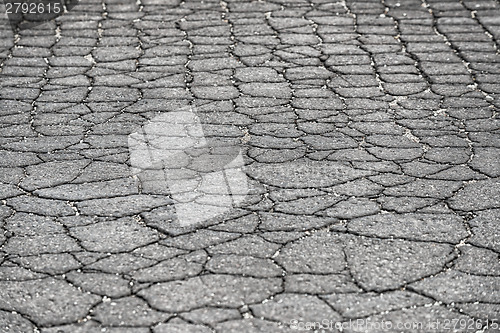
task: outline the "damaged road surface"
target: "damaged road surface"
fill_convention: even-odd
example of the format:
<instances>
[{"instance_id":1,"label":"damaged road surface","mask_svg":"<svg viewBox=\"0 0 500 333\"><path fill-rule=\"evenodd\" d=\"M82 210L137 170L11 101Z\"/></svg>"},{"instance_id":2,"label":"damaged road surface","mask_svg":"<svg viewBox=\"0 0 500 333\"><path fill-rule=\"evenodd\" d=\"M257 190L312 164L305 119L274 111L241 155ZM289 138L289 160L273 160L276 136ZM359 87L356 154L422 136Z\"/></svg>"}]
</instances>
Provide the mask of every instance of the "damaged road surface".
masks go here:
<instances>
[{"instance_id":1,"label":"damaged road surface","mask_svg":"<svg viewBox=\"0 0 500 333\"><path fill-rule=\"evenodd\" d=\"M0 331L10 333L57 333L294 332L298 330L337 332L500 332L500 53L500 2L487 0L323 1L82 0L57 18L33 25L11 24L3 3L0 34Z\"/></svg>"}]
</instances>

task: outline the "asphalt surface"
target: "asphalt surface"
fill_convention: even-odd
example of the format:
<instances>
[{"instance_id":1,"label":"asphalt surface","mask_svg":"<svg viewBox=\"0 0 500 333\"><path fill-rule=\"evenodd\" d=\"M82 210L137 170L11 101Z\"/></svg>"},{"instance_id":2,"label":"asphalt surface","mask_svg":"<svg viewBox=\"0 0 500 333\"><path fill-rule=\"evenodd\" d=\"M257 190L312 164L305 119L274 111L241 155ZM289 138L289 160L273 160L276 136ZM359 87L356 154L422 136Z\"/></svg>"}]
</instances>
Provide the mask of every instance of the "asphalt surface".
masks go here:
<instances>
[{"instance_id":1,"label":"asphalt surface","mask_svg":"<svg viewBox=\"0 0 500 333\"><path fill-rule=\"evenodd\" d=\"M366 1L281 0L267 1L84 0L59 18L29 29L12 30L4 14L0 37L0 331L59 333L293 332L310 327L335 333L344 322L343 332L497 332L500 318L500 53L500 1L437 1L398 0ZM145 146L144 132L157 130L161 139L156 146ZM184 165L166 166L163 153ZM204 140L183 145L189 136ZM233 172L224 166L237 160ZM191 185L197 179L213 183ZM174 142L180 155L172 155Z\"/></svg>"}]
</instances>

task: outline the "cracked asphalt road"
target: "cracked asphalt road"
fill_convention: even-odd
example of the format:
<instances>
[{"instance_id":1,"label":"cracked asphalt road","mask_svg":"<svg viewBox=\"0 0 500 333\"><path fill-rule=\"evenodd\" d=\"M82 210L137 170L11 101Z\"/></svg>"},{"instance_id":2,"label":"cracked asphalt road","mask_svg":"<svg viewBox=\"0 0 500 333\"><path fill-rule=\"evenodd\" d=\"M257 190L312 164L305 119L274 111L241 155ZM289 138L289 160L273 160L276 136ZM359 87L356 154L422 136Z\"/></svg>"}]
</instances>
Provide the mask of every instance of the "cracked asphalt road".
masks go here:
<instances>
[{"instance_id":1,"label":"cracked asphalt road","mask_svg":"<svg viewBox=\"0 0 500 333\"><path fill-rule=\"evenodd\" d=\"M343 332L497 332L500 315L500 121L497 114L500 106L500 2L496 0L388 0L374 1L278 0L269 1L83 0L74 9L52 21L30 29L13 31L3 16L0 45L0 331L12 333L37 332L49 333L294 332L300 323L329 321L346 323L358 319L394 323L393 329L346 327ZM179 225L168 189L144 189L131 173L128 135L154 117L188 107L194 107L207 137L238 142L244 154L249 190L244 202L222 215L193 225ZM397 323L440 323L433 328L396 328Z\"/></svg>"}]
</instances>

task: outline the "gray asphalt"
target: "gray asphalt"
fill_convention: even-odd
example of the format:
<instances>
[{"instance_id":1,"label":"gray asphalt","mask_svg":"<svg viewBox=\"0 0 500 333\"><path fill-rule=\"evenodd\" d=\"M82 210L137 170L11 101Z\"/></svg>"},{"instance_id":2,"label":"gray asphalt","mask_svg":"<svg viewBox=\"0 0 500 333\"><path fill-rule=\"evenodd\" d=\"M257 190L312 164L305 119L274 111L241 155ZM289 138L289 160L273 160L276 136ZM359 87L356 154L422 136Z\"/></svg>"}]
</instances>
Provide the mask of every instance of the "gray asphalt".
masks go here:
<instances>
[{"instance_id":1,"label":"gray asphalt","mask_svg":"<svg viewBox=\"0 0 500 333\"><path fill-rule=\"evenodd\" d=\"M6 15L1 16L0 43L0 332L5 333L115 333L296 332L500 332L500 50L500 2L496 0L390 0L374 1L278 0L270 1L82 0L77 6L53 20L30 27L11 26Z\"/></svg>"}]
</instances>

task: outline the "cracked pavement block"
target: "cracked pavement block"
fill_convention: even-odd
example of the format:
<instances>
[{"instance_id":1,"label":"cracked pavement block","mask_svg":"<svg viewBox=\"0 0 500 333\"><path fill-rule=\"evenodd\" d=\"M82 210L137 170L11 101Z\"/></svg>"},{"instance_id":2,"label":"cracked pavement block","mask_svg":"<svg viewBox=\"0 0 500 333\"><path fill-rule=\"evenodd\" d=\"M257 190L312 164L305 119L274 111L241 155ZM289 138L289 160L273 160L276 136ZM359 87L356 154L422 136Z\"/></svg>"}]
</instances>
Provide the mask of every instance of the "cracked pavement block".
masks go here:
<instances>
[{"instance_id":1,"label":"cracked pavement block","mask_svg":"<svg viewBox=\"0 0 500 333\"><path fill-rule=\"evenodd\" d=\"M104 327L108 332L115 333L123 332L124 333L146 333L150 330L145 327L106 327L94 321L85 321L77 324L64 325L60 326L56 326L49 328L43 328L42 331L44 333L68 333L72 332L79 333L96 333L101 332Z\"/></svg>"},{"instance_id":2,"label":"cracked pavement block","mask_svg":"<svg viewBox=\"0 0 500 333\"><path fill-rule=\"evenodd\" d=\"M252 235L243 236L234 240L220 244L214 246L207 249L210 254L227 254L246 255L250 255L259 258L268 258L274 255L281 246L275 243L267 241L261 237Z\"/></svg>"},{"instance_id":3,"label":"cracked pavement block","mask_svg":"<svg viewBox=\"0 0 500 333\"><path fill-rule=\"evenodd\" d=\"M328 274L339 273L346 269L347 266L343 252L343 238L336 234L323 232L319 232L307 237L303 238L289 244L282 249L276 257L276 261L285 268L287 272L300 273L311 273Z\"/></svg>"},{"instance_id":4,"label":"cracked pavement block","mask_svg":"<svg viewBox=\"0 0 500 333\"><path fill-rule=\"evenodd\" d=\"M453 209L464 211L469 211L491 209L500 207L500 203L497 199L500 195L500 181L494 178L491 179L483 180L467 184L455 195L449 199L449 206Z\"/></svg>"},{"instance_id":5,"label":"cracked pavement block","mask_svg":"<svg viewBox=\"0 0 500 333\"><path fill-rule=\"evenodd\" d=\"M397 288L408 283L419 279L428 275L435 274L441 271L446 263L455 258L452 245L435 243L430 246L426 243L401 240L392 240L365 238L367 239L360 239L348 244L345 250L348 264L352 273L355 278L366 290L375 291L382 291Z\"/></svg>"},{"instance_id":6,"label":"cracked pavement block","mask_svg":"<svg viewBox=\"0 0 500 333\"><path fill-rule=\"evenodd\" d=\"M474 247L469 245L465 245L467 246L460 247L461 256L456 260L455 268L460 271L471 274L500 276L500 264L498 261L498 255L497 253L487 249Z\"/></svg>"},{"instance_id":7,"label":"cracked pavement block","mask_svg":"<svg viewBox=\"0 0 500 333\"><path fill-rule=\"evenodd\" d=\"M100 222L85 226L77 226L70 229L70 234L74 237L79 240L79 244L84 248L90 251L105 252L126 252L136 248L153 242L159 239L156 232L146 227L137 224L135 220L131 218L125 218L114 221L110 221Z\"/></svg>"},{"instance_id":8,"label":"cracked pavement block","mask_svg":"<svg viewBox=\"0 0 500 333\"><path fill-rule=\"evenodd\" d=\"M434 298L448 303L453 302L472 302L476 301L490 303L494 303L498 296L499 291L500 277L496 276L490 276L472 275L453 270L450 270L434 276L426 278L411 285L411 289L431 295Z\"/></svg>"},{"instance_id":9,"label":"cracked pavement block","mask_svg":"<svg viewBox=\"0 0 500 333\"><path fill-rule=\"evenodd\" d=\"M101 273L83 272L76 270L78 271L73 271L66 274L67 279L74 285L86 291L91 292L94 294L115 298L126 296L131 293L129 281L119 276L120 275Z\"/></svg>"},{"instance_id":10,"label":"cracked pavement block","mask_svg":"<svg viewBox=\"0 0 500 333\"><path fill-rule=\"evenodd\" d=\"M80 291L66 282L50 277L51 278L29 281L0 281L2 295L0 303L2 307L11 306L13 310L28 316L38 325L53 325L62 324L75 321L84 318L92 306L93 306L99 301L99 297L86 293ZM39 304L45 304L41 308Z\"/></svg>"},{"instance_id":11,"label":"cracked pavement block","mask_svg":"<svg viewBox=\"0 0 500 333\"><path fill-rule=\"evenodd\" d=\"M239 311L235 309L231 309L211 308L209 307L207 308L198 309L187 312L182 313L180 316L188 321L196 323L213 325L217 323L229 321L229 320L240 319L241 315Z\"/></svg>"},{"instance_id":12,"label":"cracked pavement block","mask_svg":"<svg viewBox=\"0 0 500 333\"><path fill-rule=\"evenodd\" d=\"M500 221L500 210L496 209L494 210L487 210L478 212L477 217L471 220L470 223L472 230L472 236L470 242L471 244L491 249L497 251L500 249L500 244L498 234L498 230L497 226Z\"/></svg>"},{"instance_id":13,"label":"cracked pavement block","mask_svg":"<svg viewBox=\"0 0 500 333\"><path fill-rule=\"evenodd\" d=\"M117 179L119 180L103 181L98 183L68 184L55 186L48 189L42 189L32 192L40 197L53 199L68 200L74 200L83 199L81 200L112 197L138 194L136 183L133 179Z\"/></svg>"},{"instance_id":14,"label":"cracked pavement block","mask_svg":"<svg viewBox=\"0 0 500 333\"><path fill-rule=\"evenodd\" d=\"M464 222L460 217L449 214L421 214L409 213L407 214L380 214L351 220L348 225L348 230L361 234L369 236L375 236L387 238L390 237L404 238L425 241L434 241L449 242L454 244L459 243L461 239L466 238L468 235Z\"/></svg>"},{"instance_id":15,"label":"cracked pavement block","mask_svg":"<svg viewBox=\"0 0 500 333\"><path fill-rule=\"evenodd\" d=\"M7 204L11 207L17 211L22 212L38 214L44 216L69 216L74 215L74 209L69 205L65 201L41 198L33 196L18 196L7 200Z\"/></svg>"},{"instance_id":16,"label":"cracked pavement block","mask_svg":"<svg viewBox=\"0 0 500 333\"><path fill-rule=\"evenodd\" d=\"M240 307L248 302L259 302L281 291L281 280L277 278L263 280L250 277L240 277L228 275L204 275L204 276L189 278L185 280L170 282L156 284L146 289L140 291L138 295L143 297L156 308L169 312L189 311L202 306L222 306L232 308ZM228 293L226 291L228 287L232 291ZM161 294L160 298L156 297Z\"/></svg>"},{"instance_id":17,"label":"cracked pavement block","mask_svg":"<svg viewBox=\"0 0 500 333\"><path fill-rule=\"evenodd\" d=\"M277 296L271 301L261 304L249 306L253 313L260 318L264 318L270 320L285 323L295 319L300 321L311 322L320 322L326 318L336 321L341 318L337 313L322 300L315 296L308 295L282 294Z\"/></svg>"},{"instance_id":18,"label":"cracked pavement block","mask_svg":"<svg viewBox=\"0 0 500 333\"><path fill-rule=\"evenodd\" d=\"M213 273L260 277L278 277L282 275L283 271L280 266L279 266L269 259L261 259L248 256L222 255L218 255L212 257L206 264L206 269Z\"/></svg>"},{"instance_id":19,"label":"cracked pavement block","mask_svg":"<svg viewBox=\"0 0 500 333\"><path fill-rule=\"evenodd\" d=\"M154 326L153 332L156 333L180 333L184 332L203 333L208 333L213 331L208 327L200 325L187 324L164 323L162 323L155 327Z\"/></svg>"},{"instance_id":20,"label":"cracked pavement block","mask_svg":"<svg viewBox=\"0 0 500 333\"><path fill-rule=\"evenodd\" d=\"M358 170L339 163L325 162L309 161L302 161L298 162L292 162L286 165L280 164L272 164L256 167L248 172L251 176L268 184L283 188L292 188L327 187L338 184L347 182L364 176L368 176L374 174L368 171Z\"/></svg>"},{"instance_id":21,"label":"cracked pavement block","mask_svg":"<svg viewBox=\"0 0 500 333\"><path fill-rule=\"evenodd\" d=\"M230 240L237 239L240 235L236 233L232 233L220 231L206 230L198 230L193 233L188 234L184 234L176 237L164 240L162 243L164 245L170 246L182 249L192 250L196 250L212 246L217 247L213 245L221 244L226 245Z\"/></svg>"},{"instance_id":22,"label":"cracked pavement block","mask_svg":"<svg viewBox=\"0 0 500 333\"><path fill-rule=\"evenodd\" d=\"M370 215L374 215L380 211L379 205L375 202L365 198L357 198L353 199L348 199L335 204L331 207L322 212L327 216L335 217L341 219L352 219L358 217Z\"/></svg>"},{"instance_id":23,"label":"cracked pavement block","mask_svg":"<svg viewBox=\"0 0 500 333\"><path fill-rule=\"evenodd\" d=\"M14 333L14 332L21 333L30 333L34 332L34 327L31 322L24 318L20 314L4 311L0 311L0 326L5 332Z\"/></svg>"},{"instance_id":24,"label":"cracked pavement block","mask_svg":"<svg viewBox=\"0 0 500 333\"><path fill-rule=\"evenodd\" d=\"M182 280L192 276L198 275L203 269L203 264L206 260L206 255L201 252L197 259L196 255L187 255L165 260L156 265L149 267L139 269L132 274L133 279L140 282L163 282L175 280Z\"/></svg>"},{"instance_id":25,"label":"cracked pavement block","mask_svg":"<svg viewBox=\"0 0 500 333\"><path fill-rule=\"evenodd\" d=\"M50 274L52 275L61 274L77 269L81 268L81 264L70 254L66 253L57 253L55 254L41 254L34 256L29 256L18 258L12 259L12 261L32 271L37 272Z\"/></svg>"},{"instance_id":26,"label":"cracked pavement block","mask_svg":"<svg viewBox=\"0 0 500 333\"><path fill-rule=\"evenodd\" d=\"M29 191L41 188L45 188L68 183L75 179L80 173L90 162L83 160L78 160L76 161L54 161L35 165L27 168L27 176L21 182L20 187Z\"/></svg>"},{"instance_id":27,"label":"cracked pavement block","mask_svg":"<svg viewBox=\"0 0 500 333\"><path fill-rule=\"evenodd\" d=\"M31 255L36 255L42 253L62 253L75 251L79 251L81 248L75 240L65 234L59 234L45 235L30 236L14 236L9 239L4 246L4 250L9 253L26 256Z\"/></svg>"},{"instance_id":28,"label":"cracked pavement block","mask_svg":"<svg viewBox=\"0 0 500 333\"><path fill-rule=\"evenodd\" d=\"M108 273L120 274L127 273L138 270L138 269L151 266L156 263L156 261L139 256L135 256L131 254L127 253L119 253L117 254L110 254L103 258L91 263L86 266L87 268L101 272Z\"/></svg>"},{"instance_id":29,"label":"cracked pavement block","mask_svg":"<svg viewBox=\"0 0 500 333\"><path fill-rule=\"evenodd\" d=\"M141 299L133 296L129 296L116 300L104 302L98 305L93 309L93 313L96 319L104 325L107 326L151 326L167 319L172 315L153 310Z\"/></svg>"},{"instance_id":30,"label":"cracked pavement block","mask_svg":"<svg viewBox=\"0 0 500 333\"><path fill-rule=\"evenodd\" d=\"M321 294L337 293L344 293L359 292L361 289L357 286L355 281L346 273L340 274L317 275L313 274L291 274L286 276L285 281L285 289L287 292L294 293Z\"/></svg>"},{"instance_id":31,"label":"cracked pavement block","mask_svg":"<svg viewBox=\"0 0 500 333\"><path fill-rule=\"evenodd\" d=\"M455 181L433 180L419 179L412 182L406 184L394 186L389 188L384 191L384 194L396 196L415 196L420 197L445 198L452 196L454 192L462 187L462 183Z\"/></svg>"},{"instance_id":32,"label":"cracked pavement block","mask_svg":"<svg viewBox=\"0 0 500 333\"><path fill-rule=\"evenodd\" d=\"M359 318L387 311L391 311L413 306L420 306L432 302L432 300L426 297L413 293L397 290L399 291L388 292L379 294L377 293L371 292L363 294L352 293L328 295L321 298L327 302L344 317L349 318Z\"/></svg>"},{"instance_id":33,"label":"cracked pavement block","mask_svg":"<svg viewBox=\"0 0 500 333\"><path fill-rule=\"evenodd\" d=\"M116 217L132 216L144 211L161 206L167 205L172 203L171 199L165 197L157 196L153 197L139 194L112 198L95 199L78 202L76 205L79 211L84 215L94 216L95 215L99 216Z\"/></svg>"},{"instance_id":34,"label":"cracked pavement block","mask_svg":"<svg viewBox=\"0 0 500 333\"><path fill-rule=\"evenodd\" d=\"M334 218L316 217L306 217L298 215L275 213L262 213L260 217L261 222L258 227L263 230L276 231L282 230L285 231L297 231L323 227L329 225L334 224L338 221ZM291 207L287 211L296 205L305 204L303 205L309 204L317 206L319 204L312 200L302 199L298 199L288 203L286 207ZM282 208L278 210L283 211L285 207L283 203L281 203L276 206ZM316 210L320 210L322 208L316 208ZM318 199L315 196L313 199ZM334 200L335 203L338 200Z\"/></svg>"}]
</instances>

